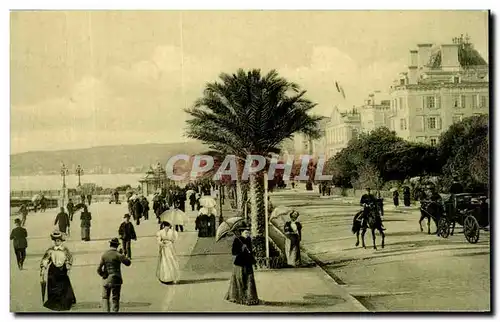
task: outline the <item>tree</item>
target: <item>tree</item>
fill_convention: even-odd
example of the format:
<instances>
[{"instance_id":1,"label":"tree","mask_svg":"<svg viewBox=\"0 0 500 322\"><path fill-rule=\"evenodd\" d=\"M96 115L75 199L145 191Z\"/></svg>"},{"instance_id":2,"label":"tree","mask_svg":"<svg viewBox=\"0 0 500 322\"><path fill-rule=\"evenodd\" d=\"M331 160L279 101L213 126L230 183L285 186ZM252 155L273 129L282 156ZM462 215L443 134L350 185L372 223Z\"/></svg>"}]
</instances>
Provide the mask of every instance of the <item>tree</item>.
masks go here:
<instances>
[{"instance_id":1,"label":"tree","mask_svg":"<svg viewBox=\"0 0 500 322\"><path fill-rule=\"evenodd\" d=\"M441 135L438 150L438 155L440 162L444 165L443 169L444 181L446 185L449 185L454 177L458 177L468 191L475 190L479 187L487 188L489 179L489 151L488 147L489 141L489 122L488 115L481 115L466 118L460 122L454 124L445 132Z\"/></svg>"},{"instance_id":2,"label":"tree","mask_svg":"<svg viewBox=\"0 0 500 322\"><path fill-rule=\"evenodd\" d=\"M279 153L279 145L286 139L292 138L295 133L299 132L314 138L320 137L319 122L323 117L308 114L315 104L304 98L305 91L301 91L298 85L290 82L279 76L277 72L273 70L265 75L261 75L261 71L256 69L246 72L240 68L236 73L232 74L221 73L219 82L208 83L201 98L197 100L193 107L185 110L192 118L187 121L187 133L188 137L200 140L216 151L223 151L237 156L241 163L246 160L247 155L260 155L266 157L271 153ZM263 257L265 253L265 234L263 171L250 175L249 193L251 204L251 224L255 250L257 257Z\"/></svg>"},{"instance_id":3,"label":"tree","mask_svg":"<svg viewBox=\"0 0 500 322\"><path fill-rule=\"evenodd\" d=\"M359 168L358 173L358 177L353 180L353 185L356 189L361 190L361 189L370 188L379 191L383 185L384 182L380 176L377 168L369 163L365 163Z\"/></svg>"}]
</instances>

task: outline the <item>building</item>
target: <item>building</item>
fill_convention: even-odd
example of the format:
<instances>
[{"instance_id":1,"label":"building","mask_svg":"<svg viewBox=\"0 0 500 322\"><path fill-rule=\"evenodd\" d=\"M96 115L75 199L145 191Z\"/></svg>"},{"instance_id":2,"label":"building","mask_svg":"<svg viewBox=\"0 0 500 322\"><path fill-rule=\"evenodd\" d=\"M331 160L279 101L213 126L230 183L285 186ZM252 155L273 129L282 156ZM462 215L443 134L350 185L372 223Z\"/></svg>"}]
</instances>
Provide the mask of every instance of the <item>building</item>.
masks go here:
<instances>
[{"instance_id":1,"label":"building","mask_svg":"<svg viewBox=\"0 0 500 322\"><path fill-rule=\"evenodd\" d=\"M361 116L357 109L355 108L347 112L340 112L338 108L334 107L331 115L325 127L325 150L326 158L329 159L346 147L349 141L353 138L357 136L361 129Z\"/></svg>"},{"instance_id":2,"label":"building","mask_svg":"<svg viewBox=\"0 0 500 322\"><path fill-rule=\"evenodd\" d=\"M166 173L165 169L164 169L159 162L155 167L151 166L149 170L146 173L145 177L139 180L140 186L141 186L141 190L144 195L149 195L155 193L158 189L167 188L171 182Z\"/></svg>"},{"instance_id":3,"label":"building","mask_svg":"<svg viewBox=\"0 0 500 322\"><path fill-rule=\"evenodd\" d=\"M370 94L366 100L365 98L364 104L360 107L358 109L361 115L361 131L366 132L370 132L380 127L389 127L389 119L391 110L390 105L390 96L382 94L380 91L375 91L374 93Z\"/></svg>"},{"instance_id":4,"label":"building","mask_svg":"<svg viewBox=\"0 0 500 322\"><path fill-rule=\"evenodd\" d=\"M400 74L399 78L391 87L391 108L389 125L399 136L409 141L422 142L434 145L438 143L439 135L445 131L454 123L459 121L463 118L477 114L487 114L489 110L489 77L488 64L474 48L468 37L454 38L451 44L434 45L430 44L417 44L418 50L410 50L408 71Z\"/></svg>"}]
</instances>

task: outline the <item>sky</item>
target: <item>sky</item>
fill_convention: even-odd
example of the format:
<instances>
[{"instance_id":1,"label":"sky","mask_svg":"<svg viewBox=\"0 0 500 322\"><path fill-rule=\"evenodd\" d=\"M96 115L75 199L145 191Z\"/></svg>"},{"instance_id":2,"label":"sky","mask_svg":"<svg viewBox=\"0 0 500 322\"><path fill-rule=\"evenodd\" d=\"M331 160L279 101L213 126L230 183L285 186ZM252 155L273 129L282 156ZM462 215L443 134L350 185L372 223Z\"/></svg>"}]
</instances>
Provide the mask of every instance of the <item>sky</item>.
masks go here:
<instances>
[{"instance_id":1,"label":"sky","mask_svg":"<svg viewBox=\"0 0 500 322\"><path fill-rule=\"evenodd\" d=\"M233 73L239 68L249 69L258 68L265 72L275 68L280 75L299 84L307 92L306 97L318 104L313 112L328 116L335 105L344 110L362 104L367 95L377 89L386 93L399 72L406 71L410 49L415 49L418 43L450 43L453 37L468 34L476 49L488 60L488 16L486 11L191 11L36 11L11 12L11 115L11 153L45 150L75 149L103 145L184 142L185 121L188 116L183 110L201 96L206 83L216 81L220 72ZM346 95L345 100L336 90L335 81L343 87Z\"/></svg>"}]
</instances>

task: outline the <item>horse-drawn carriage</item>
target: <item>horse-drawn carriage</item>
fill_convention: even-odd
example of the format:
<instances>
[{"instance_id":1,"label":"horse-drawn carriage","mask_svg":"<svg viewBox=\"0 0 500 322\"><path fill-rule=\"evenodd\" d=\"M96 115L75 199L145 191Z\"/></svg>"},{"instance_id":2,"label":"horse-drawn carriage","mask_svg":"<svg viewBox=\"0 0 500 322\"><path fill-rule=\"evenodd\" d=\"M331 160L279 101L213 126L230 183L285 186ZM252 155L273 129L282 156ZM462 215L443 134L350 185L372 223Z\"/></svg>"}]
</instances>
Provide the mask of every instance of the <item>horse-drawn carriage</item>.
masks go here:
<instances>
[{"instance_id":1,"label":"horse-drawn carriage","mask_svg":"<svg viewBox=\"0 0 500 322\"><path fill-rule=\"evenodd\" d=\"M438 226L438 235L444 238L446 238L454 233L455 224L457 223L463 227L464 236L468 242L473 244L478 242L480 235L480 230L489 226L489 212L488 197L482 194L472 193L462 193L460 194L451 195L449 200L445 202L445 214L439 219Z\"/></svg>"}]
</instances>

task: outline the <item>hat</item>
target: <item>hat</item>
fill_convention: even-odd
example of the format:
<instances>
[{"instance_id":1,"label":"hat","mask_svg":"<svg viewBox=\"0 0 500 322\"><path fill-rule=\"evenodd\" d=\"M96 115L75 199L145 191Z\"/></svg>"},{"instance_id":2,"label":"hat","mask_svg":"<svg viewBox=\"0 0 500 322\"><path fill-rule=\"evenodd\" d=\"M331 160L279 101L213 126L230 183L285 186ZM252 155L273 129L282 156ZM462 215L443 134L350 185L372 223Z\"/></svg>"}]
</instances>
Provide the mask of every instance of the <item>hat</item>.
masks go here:
<instances>
[{"instance_id":1,"label":"hat","mask_svg":"<svg viewBox=\"0 0 500 322\"><path fill-rule=\"evenodd\" d=\"M109 242L110 246L113 247L118 247L120 244L119 240L117 239L119 238L112 238Z\"/></svg>"},{"instance_id":2,"label":"hat","mask_svg":"<svg viewBox=\"0 0 500 322\"><path fill-rule=\"evenodd\" d=\"M123 217L124 218L130 218L131 217L130 214L126 213Z\"/></svg>"},{"instance_id":3,"label":"hat","mask_svg":"<svg viewBox=\"0 0 500 322\"><path fill-rule=\"evenodd\" d=\"M59 240L64 241L64 237L62 233L60 231L56 230L52 232L50 236L52 240Z\"/></svg>"},{"instance_id":4,"label":"hat","mask_svg":"<svg viewBox=\"0 0 500 322\"><path fill-rule=\"evenodd\" d=\"M289 215L291 219L296 219L298 218L300 214L297 211L293 210L291 211L290 211Z\"/></svg>"},{"instance_id":5,"label":"hat","mask_svg":"<svg viewBox=\"0 0 500 322\"><path fill-rule=\"evenodd\" d=\"M21 223L21 220L18 218L17 218L13 221L17 224L18 223Z\"/></svg>"}]
</instances>

